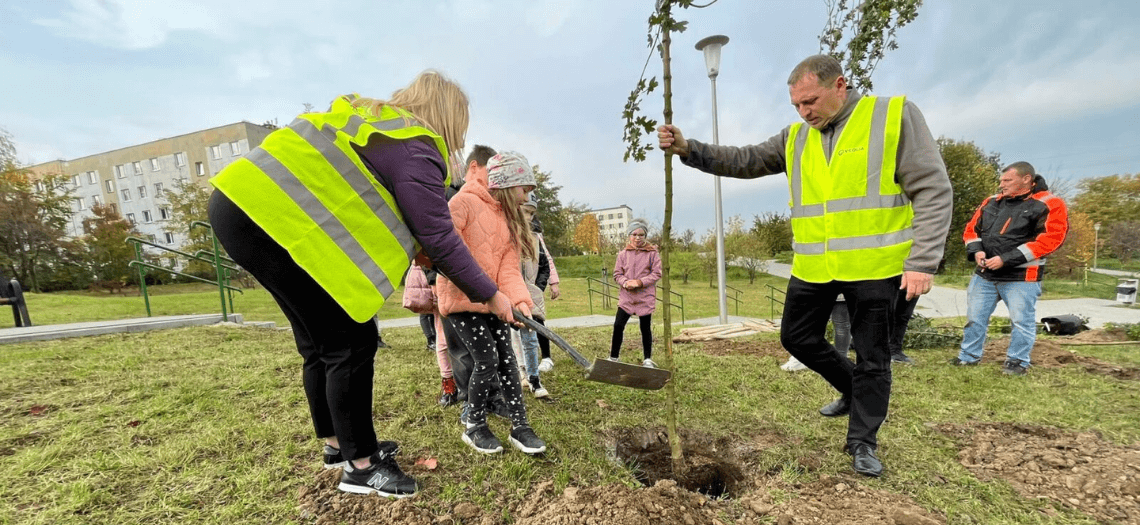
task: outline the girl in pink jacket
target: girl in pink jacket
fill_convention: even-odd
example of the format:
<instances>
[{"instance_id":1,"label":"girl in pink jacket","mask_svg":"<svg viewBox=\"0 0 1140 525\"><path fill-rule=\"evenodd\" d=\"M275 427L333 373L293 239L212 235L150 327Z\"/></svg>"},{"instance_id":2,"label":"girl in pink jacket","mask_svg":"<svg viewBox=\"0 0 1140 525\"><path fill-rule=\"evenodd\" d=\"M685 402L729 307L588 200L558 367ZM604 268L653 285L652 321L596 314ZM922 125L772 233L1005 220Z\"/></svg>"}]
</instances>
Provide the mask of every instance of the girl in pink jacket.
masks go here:
<instances>
[{"instance_id":1,"label":"girl in pink jacket","mask_svg":"<svg viewBox=\"0 0 1140 525\"><path fill-rule=\"evenodd\" d=\"M652 325L651 316L656 307L655 284L661 277L661 264L657 247L646 242L647 226L643 223L634 220L629 227L629 242L616 258L613 274L615 280L620 287L618 308L615 319L609 360L618 361L626 324L631 316L638 316L642 338L643 352L643 366L656 368L656 364L652 360Z\"/></svg>"},{"instance_id":2,"label":"girl in pink jacket","mask_svg":"<svg viewBox=\"0 0 1140 525\"><path fill-rule=\"evenodd\" d=\"M529 225L519 209L536 183L532 168L523 156L512 151L494 155L487 163L487 180L470 179L449 203L452 219L456 229L479 265L518 310L529 317L534 304L520 271L520 255L534 259L536 247ZM473 302L444 275L437 277L437 292L440 313L447 317L457 335L469 350L474 362L467 393L469 409L463 441L481 453L499 453L503 446L486 424L489 392L501 391L513 424L509 440L512 445L527 454L538 454L546 451L546 446L529 425L511 343L510 327L490 312L486 305Z\"/></svg>"}]
</instances>

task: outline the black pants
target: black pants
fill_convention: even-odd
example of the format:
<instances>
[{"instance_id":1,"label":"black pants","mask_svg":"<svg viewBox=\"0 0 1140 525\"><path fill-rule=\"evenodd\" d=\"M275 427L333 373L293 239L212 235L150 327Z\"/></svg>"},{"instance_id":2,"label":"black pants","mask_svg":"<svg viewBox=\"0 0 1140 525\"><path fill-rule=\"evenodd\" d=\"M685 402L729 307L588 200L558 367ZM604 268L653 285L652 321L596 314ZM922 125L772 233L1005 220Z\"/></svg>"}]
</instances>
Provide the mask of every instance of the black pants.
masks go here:
<instances>
[{"instance_id":1,"label":"black pants","mask_svg":"<svg viewBox=\"0 0 1140 525\"><path fill-rule=\"evenodd\" d=\"M427 344L434 352L435 348L435 342L436 338L434 316L433 314L420 314L419 318L421 329L427 341Z\"/></svg>"},{"instance_id":2,"label":"black pants","mask_svg":"<svg viewBox=\"0 0 1140 525\"><path fill-rule=\"evenodd\" d=\"M899 290L899 292L896 297L894 312L892 319L890 336L889 341L889 347L891 355L903 353L903 345L909 322L912 319L919 297L917 296L910 300L906 300L906 290Z\"/></svg>"},{"instance_id":3,"label":"black pants","mask_svg":"<svg viewBox=\"0 0 1140 525\"><path fill-rule=\"evenodd\" d=\"M632 315L619 307L616 313L611 344L610 358L619 358L621 346L623 342L624 330L629 319ZM644 359L650 359L652 355L652 327L651 314L639 316L640 330L642 338L643 351Z\"/></svg>"},{"instance_id":4,"label":"black pants","mask_svg":"<svg viewBox=\"0 0 1140 525\"><path fill-rule=\"evenodd\" d=\"M468 422L477 425L485 423L488 402L501 391L513 424L519 426L528 425L514 352L511 345L510 327L492 314L453 312L448 317L452 331L468 350L472 363L467 388L467 401L470 408Z\"/></svg>"},{"instance_id":5,"label":"black pants","mask_svg":"<svg viewBox=\"0 0 1140 525\"><path fill-rule=\"evenodd\" d=\"M551 358L550 347L550 340L542 334L537 334L537 336L540 348L540 358L542 359ZM535 318L535 321L545 326L544 320L542 319Z\"/></svg>"},{"instance_id":6,"label":"black pants","mask_svg":"<svg viewBox=\"0 0 1140 525\"><path fill-rule=\"evenodd\" d=\"M863 443L876 447L878 431L886 417L891 389L892 376L888 342L893 313L901 276L887 279L849 282L809 283L792 276L789 282L781 330L781 344L796 358L821 376L842 395L851 397L852 408L850 413L847 440L848 445ZM853 345L858 360L855 364L826 340L826 326L838 293L843 293L851 315Z\"/></svg>"},{"instance_id":7,"label":"black pants","mask_svg":"<svg viewBox=\"0 0 1140 525\"><path fill-rule=\"evenodd\" d=\"M378 331L372 319L362 323L355 322L312 277L295 263L287 251L274 241L239 208L220 192L215 191L209 202L208 214L215 233L231 258L257 279L274 298L291 324L298 351L303 358L303 382L316 436L322 438L336 436L345 459L356 459L369 456L377 451L377 440L372 420L373 371Z\"/></svg>"}]
</instances>

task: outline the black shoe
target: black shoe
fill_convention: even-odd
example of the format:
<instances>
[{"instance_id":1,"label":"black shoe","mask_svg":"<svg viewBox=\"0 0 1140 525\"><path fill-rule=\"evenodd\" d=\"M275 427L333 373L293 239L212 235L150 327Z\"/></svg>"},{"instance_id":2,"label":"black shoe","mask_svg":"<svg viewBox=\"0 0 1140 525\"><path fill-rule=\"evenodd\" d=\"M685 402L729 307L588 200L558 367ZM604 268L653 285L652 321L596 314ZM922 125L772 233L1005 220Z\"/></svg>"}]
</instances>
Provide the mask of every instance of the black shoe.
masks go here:
<instances>
[{"instance_id":1,"label":"black shoe","mask_svg":"<svg viewBox=\"0 0 1140 525\"><path fill-rule=\"evenodd\" d=\"M980 360L976 361L964 361L957 357L955 357L948 361L950 365L957 366L975 366L979 364Z\"/></svg>"},{"instance_id":2,"label":"black shoe","mask_svg":"<svg viewBox=\"0 0 1140 525\"><path fill-rule=\"evenodd\" d=\"M849 452L853 457L853 469L858 473L866 476L875 477L881 476L883 468L882 464L875 454L873 448L869 445L862 443L849 447Z\"/></svg>"},{"instance_id":3,"label":"black shoe","mask_svg":"<svg viewBox=\"0 0 1140 525\"><path fill-rule=\"evenodd\" d=\"M851 401L850 396L845 395L823 407L818 411L825 417L839 417L849 414L851 405Z\"/></svg>"},{"instance_id":4,"label":"black shoe","mask_svg":"<svg viewBox=\"0 0 1140 525\"><path fill-rule=\"evenodd\" d=\"M1027 372L1028 366L1024 366L1021 361L1012 359L1007 359L1003 365L1002 370L1001 370L1003 374L1010 375L1024 376Z\"/></svg>"},{"instance_id":5,"label":"black shoe","mask_svg":"<svg viewBox=\"0 0 1140 525\"><path fill-rule=\"evenodd\" d=\"M380 349L389 348L389 345L383 341L382 337L378 337L377 344L377 348Z\"/></svg>"},{"instance_id":6,"label":"black shoe","mask_svg":"<svg viewBox=\"0 0 1140 525\"><path fill-rule=\"evenodd\" d=\"M340 468L345 466L347 462L344 459L340 450L331 446L326 444L323 451L323 458L324 468L327 469Z\"/></svg>"},{"instance_id":7,"label":"black shoe","mask_svg":"<svg viewBox=\"0 0 1140 525\"><path fill-rule=\"evenodd\" d=\"M900 351L891 355L891 359L892 363L915 364L915 361L904 353Z\"/></svg>"},{"instance_id":8,"label":"black shoe","mask_svg":"<svg viewBox=\"0 0 1140 525\"><path fill-rule=\"evenodd\" d=\"M436 349L436 344L434 339L428 339L426 345L427 350L431 351L435 351Z\"/></svg>"},{"instance_id":9,"label":"black shoe","mask_svg":"<svg viewBox=\"0 0 1140 525\"><path fill-rule=\"evenodd\" d=\"M486 408L487 412L507 420L511 419L510 413L505 401L503 400L501 396L497 396L488 400Z\"/></svg>"},{"instance_id":10,"label":"black shoe","mask_svg":"<svg viewBox=\"0 0 1140 525\"><path fill-rule=\"evenodd\" d=\"M537 436L531 427L527 426L517 426L512 429L509 440L512 445L519 450L527 454L533 455L543 453L546 449L546 443Z\"/></svg>"},{"instance_id":11,"label":"black shoe","mask_svg":"<svg viewBox=\"0 0 1140 525\"><path fill-rule=\"evenodd\" d=\"M338 489L342 491L359 494L365 494L376 493L383 497L391 497L402 498L414 495L417 489L416 480L404 474L395 460L395 456L399 449L394 442L385 442L383 447L370 457L371 465L365 468L355 468L350 461L344 468Z\"/></svg>"},{"instance_id":12,"label":"black shoe","mask_svg":"<svg viewBox=\"0 0 1140 525\"><path fill-rule=\"evenodd\" d=\"M462 436L463 441L479 452L489 454L500 453L503 449L500 441L490 430L486 424L467 429Z\"/></svg>"}]
</instances>

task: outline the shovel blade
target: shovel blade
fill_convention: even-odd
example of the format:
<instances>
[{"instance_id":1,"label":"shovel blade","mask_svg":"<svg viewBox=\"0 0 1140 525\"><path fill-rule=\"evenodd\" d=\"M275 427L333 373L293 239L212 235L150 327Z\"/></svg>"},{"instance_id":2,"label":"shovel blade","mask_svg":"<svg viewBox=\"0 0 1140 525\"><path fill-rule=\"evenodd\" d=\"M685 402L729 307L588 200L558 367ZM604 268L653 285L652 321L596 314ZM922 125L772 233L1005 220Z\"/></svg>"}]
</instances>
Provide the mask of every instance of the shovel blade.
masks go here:
<instances>
[{"instance_id":1,"label":"shovel blade","mask_svg":"<svg viewBox=\"0 0 1140 525\"><path fill-rule=\"evenodd\" d=\"M671 373L667 370L640 366L601 359L595 359L585 376L588 380L627 387L651 390L661 389L671 377Z\"/></svg>"}]
</instances>

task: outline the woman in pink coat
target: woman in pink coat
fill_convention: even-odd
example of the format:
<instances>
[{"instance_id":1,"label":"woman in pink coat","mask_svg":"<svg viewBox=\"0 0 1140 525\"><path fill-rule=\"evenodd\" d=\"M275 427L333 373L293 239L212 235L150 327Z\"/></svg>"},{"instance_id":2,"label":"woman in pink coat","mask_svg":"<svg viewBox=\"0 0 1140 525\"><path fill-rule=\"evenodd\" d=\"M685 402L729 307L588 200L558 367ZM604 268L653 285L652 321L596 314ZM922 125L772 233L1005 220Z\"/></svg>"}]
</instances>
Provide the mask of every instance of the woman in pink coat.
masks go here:
<instances>
[{"instance_id":1,"label":"woman in pink coat","mask_svg":"<svg viewBox=\"0 0 1140 525\"><path fill-rule=\"evenodd\" d=\"M620 287L618 308L615 319L610 355L610 361L618 361L626 324L631 316L638 315L642 338L643 352L642 366L657 367L652 360L652 323L651 316L656 307L655 284L661 277L661 261L656 246L646 242L647 226L643 223L634 220L629 226L629 242L623 250L618 253L613 272L614 278Z\"/></svg>"}]
</instances>

